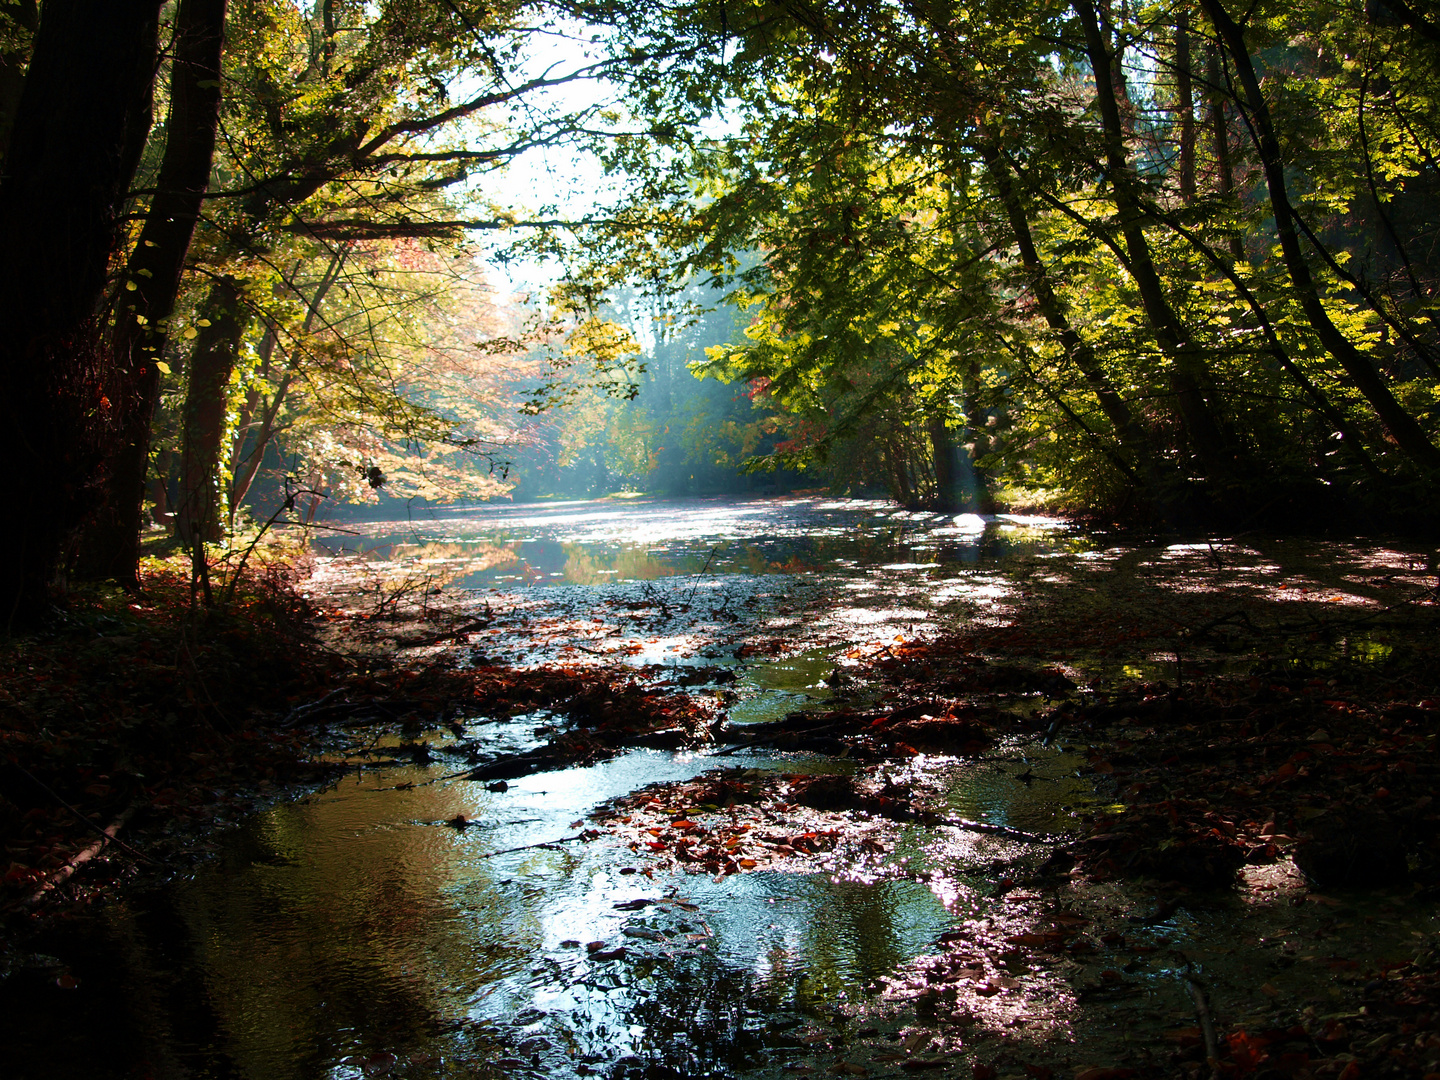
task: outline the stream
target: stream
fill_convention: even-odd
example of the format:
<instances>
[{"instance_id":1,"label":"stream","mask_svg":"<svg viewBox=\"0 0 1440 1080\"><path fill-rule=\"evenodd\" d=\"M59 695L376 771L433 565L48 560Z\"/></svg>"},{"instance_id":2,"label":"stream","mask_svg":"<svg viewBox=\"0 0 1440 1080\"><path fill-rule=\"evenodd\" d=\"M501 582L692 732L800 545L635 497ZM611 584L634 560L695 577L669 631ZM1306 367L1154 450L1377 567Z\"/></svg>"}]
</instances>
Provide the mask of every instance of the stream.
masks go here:
<instances>
[{"instance_id":1,"label":"stream","mask_svg":"<svg viewBox=\"0 0 1440 1080\"><path fill-rule=\"evenodd\" d=\"M634 750L598 764L493 784L458 778L446 732L428 734L435 761L353 770L333 786L273 805L219 838L215 856L191 877L110 905L46 943L49 953L1 982L7 1077L241 1077L253 1080L371 1077L775 1077L807 1074L908 1075L916 1065L969 1078L972 1062L1062 1045L1075 1066L1163 1056L1162 1032L1195 1023L1185 972L1202 972L1216 1013L1238 1024L1310 989L1315 964L1344 975L1349 958L1408 948L1437 930L1433 905L1418 913L1386 894L1314 899L1289 863L1247 868L1237 892L1157 913L1154 895L1117 882L1070 886L1068 909L1084 908L1098 958L1039 963L1013 945L1056 901L1017 886L1051 850L1010 836L887 823L869 856L819 855L790 867L719 876L654 868L608 835L574 840L608 802L656 783L687 780L720 766L750 775L854 771L851 761L804 753ZM999 626L1033 580L1115 552L1110 542L1053 519L909 513L879 501L803 497L760 501L606 502L503 506L353 526L316 540L315 593L352 614L433 595L478 616L465 639L437 645L459 663L630 665L640 677L687 688L739 722L770 720L824 704L851 666L901 642L966 621ZM975 759L922 755L896 768L953 816L1061 839L1114 799L1076 774L1085 759L1062 739L1054 746L1012 740ZM460 717L461 738L520 752L539 744L548 715ZM974 975L946 1000L917 996L945 942L970 941ZM1164 655L1126 666L1131 678L1166 669ZM1075 679L1114 667L1098 658ZM62 968L78 988L56 988Z\"/></svg>"}]
</instances>

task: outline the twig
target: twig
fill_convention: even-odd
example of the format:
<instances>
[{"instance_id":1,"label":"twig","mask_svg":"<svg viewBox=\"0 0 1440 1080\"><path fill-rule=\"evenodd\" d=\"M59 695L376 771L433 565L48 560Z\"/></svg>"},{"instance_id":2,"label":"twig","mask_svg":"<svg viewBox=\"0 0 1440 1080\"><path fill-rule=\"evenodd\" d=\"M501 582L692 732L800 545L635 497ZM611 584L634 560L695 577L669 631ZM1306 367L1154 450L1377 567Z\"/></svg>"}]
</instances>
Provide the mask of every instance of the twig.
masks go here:
<instances>
[{"instance_id":1,"label":"twig","mask_svg":"<svg viewBox=\"0 0 1440 1080\"><path fill-rule=\"evenodd\" d=\"M709 566L715 555L723 544L723 540L714 546L709 554L690 591L686 598L685 603L687 607L692 602L701 580L707 572Z\"/></svg>"},{"instance_id":2,"label":"twig","mask_svg":"<svg viewBox=\"0 0 1440 1080\"><path fill-rule=\"evenodd\" d=\"M471 778L474 771L473 766L461 771L447 774L417 782L409 782L382 788L368 789L372 792L385 792L399 790L411 790L453 780ZM385 762L377 762L359 766L360 768L373 767L389 764Z\"/></svg>"},{"instance_id":3,"label":"twig","mask_svg":"<svg viewBox=\"0 0 1440 1080\"><path fill-rule=\"evenodd\" d=\"M287 715L285 723L290 724L314 711L319 709L338 695L344 692L345 687L338 687L313 702L297 706Z\"/></svg>"},{"instance_id":4,"label":"twig","mask_svg":"<svg viewBox=\"0 0 1440 1080\"><path fill-rule=\"evenodd\" d=\"M59 886L76 873L80 866L94 858L108 843L113 842L134 851L115 836L138 807L133 804L108 826L100 831L100 837L86 848L75 855L63 865L50 874L34 893L6 906L5 911L36 906L48 892Z\"/></svg>"},{"instance_id":5,"label":"twig","mask_svg":"<svg viewBox=\"0 0 1440 1080\"><path fill-rule=\"evenodd\" d=\"M1181 973L1185 981L1196 1010L1206 1048L1207 1060L1211 1070L1211 1080L1221 1080L1220 1051L1213 1022L1202 987L1192 973L1192 965L1190 959L1186 958Z\"/></svg>"},{"instance_id":6,"label":"twig","mask_svg":"<svg viewBox=\"0 0 1440 1080\"><path fill-rule=\"evenodd\" d=\"M557 844L585 840L584 834L578 834L574 836L563 837L556 840L539 842L482 854L478 857L486 858L523 851L543 848L548 849L555 848Z\"/></svg>"},{"instance_id":7,"label":"twig","mask_svg":"<svg viewBox=\"0 0 1440 1080\"><path fill-rule=\"evenodd\" d=\"M934 823L938 825L972 832L998 835L1025 842L1047 844L1055 843L1055 837L1047 837L1006 826L960 818L943 818Z\"/></svg>"}]
</instances>

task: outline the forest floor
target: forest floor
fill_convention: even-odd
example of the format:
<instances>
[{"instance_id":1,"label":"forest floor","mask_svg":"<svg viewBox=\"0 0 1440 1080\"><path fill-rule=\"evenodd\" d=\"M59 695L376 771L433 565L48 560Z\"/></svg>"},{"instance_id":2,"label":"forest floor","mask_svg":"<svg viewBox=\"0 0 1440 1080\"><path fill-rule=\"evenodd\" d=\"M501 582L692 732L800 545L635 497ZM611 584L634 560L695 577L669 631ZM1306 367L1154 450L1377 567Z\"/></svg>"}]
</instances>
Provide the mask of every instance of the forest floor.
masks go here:
<instances>
[{"instance_id":1,"label":"forest floor","mask_svg":"<svg viewBox=\"0 0 1440 1080\"><path fill-rule=\"evenodd\" d=\"M829 850L864 849L874 820L1005 833L1005 825L945 818L922 785L895 779L895 763L934 753L977 758L1018 735L1069 746L1107 801L1080 835L1048 845L1045 859L995 883L995 895L1035 899L1047 913L1037 924L949 935L888 984L895 1018L888 1026L816 1034L816 1063L793 1065L794 1073L947 1070L963 1042L972 1075L1105 1078L1220 1075L1307 1077L1440 1076L1440 942L1420 933L1402 953L1338 948L1351 895L1378 892L1395 916L1433 905L1440 887L1440 807L1433 802L1440 747L1440 605L1433 571L1376 543L1306 548L1263 572L1222 545L1134 549L1067 568L1034 566L1018 601L1004 612L949 633L855 650L832 673L829 705L744 729L726 722L721 699L690 694L676 680L592 658L526 667L462 661L465 645L497 616L451 599L332 591L301 600L298 583L312 568L278 560L223 614L194 608L185 576L156 564L141 595L78 593L48 632L0 645L0 830L7 852L0 908L11 949L38 923L63 921L116 891L180 874L216 849L217 832L265 804L325 781L339 745L353 749L367 728L401 733L370 760L429 759L424 734L452 726L460 714L522 712L543 704L565 719L539 748L495 756L474 745L470 776L490 782L597 760L630 747L760 746L843 755L860 763L852 777L757 776L720 767L688 783L651 787L595 813L587 836L627 845L647 868L739 874ZM1023 1027L1027 988L1062 969L1078 973L1077 996L1123 993L1154 944L1126 943L1126 925L1155 926L1196 896L1282 889L1295 909L1321 917L1307 942L1277 941L1266 962L1307 984L1261 979L1262 1003L1241 1024L1210 1009L1203 979L1191 980L1196 1018L1123 1060L1046 1059L1006 1039L1005 1028ZM1082 901L1119 879L1145 883L1154 910L1117 916ZM736 824L743 807L764 807L767 829ZM783 636L750 647L783 653Z\"/></svg>"}]
</instances>

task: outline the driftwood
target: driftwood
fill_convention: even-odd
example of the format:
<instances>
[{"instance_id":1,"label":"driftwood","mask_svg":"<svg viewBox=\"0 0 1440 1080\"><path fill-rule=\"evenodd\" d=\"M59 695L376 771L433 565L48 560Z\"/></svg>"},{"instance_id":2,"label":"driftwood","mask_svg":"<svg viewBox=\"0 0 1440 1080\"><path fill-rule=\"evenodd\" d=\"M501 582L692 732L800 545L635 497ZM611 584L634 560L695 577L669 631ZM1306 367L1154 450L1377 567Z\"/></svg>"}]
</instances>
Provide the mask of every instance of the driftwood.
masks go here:
<instances>
[{"instance_id":1,"label":"driftwood","mask_svg":"<svg viewBox=\"0 0 1440 1080\"><path fill-rule=\"evenodd\" d=\"M7 905L7 909L31 908L36 906L44 899L45 895L72 877L80 867L97 856L112 841L131 851L136 850L116 839L116 835L138 807L133 804L106 827L98 830L101 834L92 844L74 855L63 865L52 872L31 895ZM155 860L136 852L149 861Z\"/></svg>"},{"instance_id":2,"label":"driftwood","mask_svg":"<svg viewBox=\"0 0 1440 1080\"><path fill-rule=\"evenodd\" d=\"M506 849L499 850L482 854L478 857L486 858L535 849L556 849L558 844L586 840L584 833L578 835L559 838L555 840L539 842Z\"/></svg>"},{"instance_id":3,"label":"driftwood","mask_svg":"<svg viewBox=\"0 0 1440 1080\"><path fill-rule=\"evenodd\" d=\"M1032 833L1006 826L960 818L945 818L926 823L965 831L1002 836L1006 838L1024 842L1052 845L1056 843L1056 838ZM923 815L919 820L924 821Z\"/></svg>"},{"instance_id":4,"label":"driftwood","mask_svg":"<svg viewBox=\"0 0 1440 1080\"><path fill-rule=\"evenodd\" d=\"M80 822L107 840L113 840L120 847L136 857L154 865L159 865L158 861L127 843L114 837L114 833L110 831L129 819L136 807L127 808L112 826L102 828L65 800L50 787L22 766L15 764L15 768L28 778L38 787L73 815Z\"/></svg>"},{"instance_id":5,"label":"driftwood","mask_svg":"<svg viewBox=\"0 0 1440 1080\"><path fill-rule=\"evenodd\" d=\"M1220 1050L1213 1021L1202 986L1193 975L1191 962L1187 957L1181 971L1194 1005L1204 1041L1211 1080L1220 1080L1222 1073L1220 1063Z\"/></svg>"}]
</instances>

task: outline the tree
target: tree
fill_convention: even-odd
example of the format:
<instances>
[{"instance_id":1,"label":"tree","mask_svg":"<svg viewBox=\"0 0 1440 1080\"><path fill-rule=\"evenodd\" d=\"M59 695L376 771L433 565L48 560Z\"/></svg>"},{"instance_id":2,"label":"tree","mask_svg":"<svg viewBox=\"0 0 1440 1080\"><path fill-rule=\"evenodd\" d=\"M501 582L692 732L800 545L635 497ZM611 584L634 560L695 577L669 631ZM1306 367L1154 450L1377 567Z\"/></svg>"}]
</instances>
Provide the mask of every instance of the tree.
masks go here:
<instances>
[{"instance_id":1,"label":"tree","mask_svg":"<svg viewBox=\"0 0 1440 1080\"><path fill-rule=\"evenodd\" d=\"M227 0L181 0L176 11L171 48L169 102L164 151L146 218L120 277L127 294L121 297L109 337L116 363L125 369L129 394L119 402L118 439L110 456L104 496L80 545L79 575L95 578L110 578L134 586L139 554L139 515L149 463L152 419L158 405L170 326L194 229L209 185L221 97L221 61Z\"/></svg>"},{"instance_id":2,"label":"tree","mask_svg":"<svg viewBox=\"0 0 1440 1080\"><path fill-rule=\"evenodd\" d=\"M97 467L113 431L115 403L129 390L104 344L102 307L109 263L116 249L130 185L149 130L158 38L158 0L118 0L98 6L73 0L50 0L44 6L10 136L0 196L0 316L7 331L0 341L0 453L6 464L0 484L0 503L23 515L25 526L7 530L0 551L6 569L0 589L0 608L8 628L32 624L41 616L67 540L94 502Z\"/></svg>"}]
</instances>

